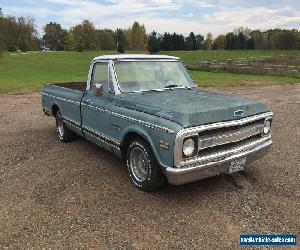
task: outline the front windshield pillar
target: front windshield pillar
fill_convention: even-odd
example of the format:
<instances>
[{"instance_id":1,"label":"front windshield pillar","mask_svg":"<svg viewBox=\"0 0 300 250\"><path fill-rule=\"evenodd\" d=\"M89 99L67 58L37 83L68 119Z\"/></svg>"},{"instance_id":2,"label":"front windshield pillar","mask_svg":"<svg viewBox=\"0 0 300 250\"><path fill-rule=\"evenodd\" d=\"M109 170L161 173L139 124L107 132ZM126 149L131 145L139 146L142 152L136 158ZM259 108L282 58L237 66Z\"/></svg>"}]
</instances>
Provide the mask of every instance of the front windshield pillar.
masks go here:
<instances>
[{"instance_id":1,"label":"front windshield pillar","mask_svg":"<svg viewBox=\"0 0 300 250\"><path fill-rule=\"evenodd\" d=\"M114 91L115 95L120 95L122 92L120 87L118 83L117 73L116 72L114 62L113 60L110 60L109 65L111 77L114 88Z\"/></svg>"}]
</instances>

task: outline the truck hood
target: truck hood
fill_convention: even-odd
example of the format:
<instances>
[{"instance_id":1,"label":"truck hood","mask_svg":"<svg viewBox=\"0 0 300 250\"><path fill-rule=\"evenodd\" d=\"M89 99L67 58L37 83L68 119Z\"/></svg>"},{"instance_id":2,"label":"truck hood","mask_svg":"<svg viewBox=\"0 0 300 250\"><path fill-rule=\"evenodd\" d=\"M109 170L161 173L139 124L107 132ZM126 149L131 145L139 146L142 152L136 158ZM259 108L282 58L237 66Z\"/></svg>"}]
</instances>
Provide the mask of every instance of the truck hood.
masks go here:
<instances>
[{"instance_id":1,"label":"truck hood","mask_svg":"<svg viewBox=\"0 0 300 250\"><path fill-rule=\"evenodd\" d=\"M147 113L173 121L185 127L195 126L217 122L239 119L268 111L267 107L262 103L258 101L246 98L235 96L209 92L203 91L197 88L191 89L173 89L162 91L153 91L134 93L124 93L116 101L116 105L127 108ZM241 117L234 117L234 112L237 110L243 110L245 114Z\"/></svg>"}]
</instances>

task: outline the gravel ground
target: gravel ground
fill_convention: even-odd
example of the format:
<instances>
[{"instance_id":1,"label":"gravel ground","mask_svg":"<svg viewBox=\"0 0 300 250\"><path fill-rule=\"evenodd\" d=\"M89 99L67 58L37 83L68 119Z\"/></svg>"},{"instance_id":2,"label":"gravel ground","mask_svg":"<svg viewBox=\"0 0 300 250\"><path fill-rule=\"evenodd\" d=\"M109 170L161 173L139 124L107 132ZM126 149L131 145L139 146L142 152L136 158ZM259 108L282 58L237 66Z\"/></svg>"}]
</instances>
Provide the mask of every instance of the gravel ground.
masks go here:
<instances>
[{"instance_id":1,"label":"gravel ground","mask_svg":"<svg viewBox=\"0 0 300 250\"><path fill-rule=\"evenodd\" d=\"M243 172L228 176L220 176L182 186L167 186L157 193L145 193L138 190L132 185L123 163L111 154L82 139L65 145L57 139L53 118L45 116L41 110L41 98L39 93L16 95L0 95L0 160L0 248L92 248L107 249L176 248L200 249L239 248L239 234L244 233L300 233L300 86L281 86L225 88L209 90L233 93L266 101L275 115L273 126L273 134L274 144L270 152L264 159L252 164Z\"/></svg>"}]
</instances>

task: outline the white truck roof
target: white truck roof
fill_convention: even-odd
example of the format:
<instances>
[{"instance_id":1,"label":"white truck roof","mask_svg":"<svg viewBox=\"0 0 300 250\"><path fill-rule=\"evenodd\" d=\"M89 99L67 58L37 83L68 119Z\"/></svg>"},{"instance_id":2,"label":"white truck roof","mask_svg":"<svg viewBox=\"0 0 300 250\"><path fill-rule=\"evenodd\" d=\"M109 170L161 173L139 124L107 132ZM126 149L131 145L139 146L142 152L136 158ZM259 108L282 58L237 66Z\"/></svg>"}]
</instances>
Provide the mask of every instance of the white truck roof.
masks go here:
<instances>
[{"instance_id":1,"label":"white truck roof","mask_svg":"<svg viewBox=\"0 0 300 250\"><path fill-rule=\"evenodd\" d=\"M122 59L120 60L129 59L133 60L136 59L164 59L179 60L180 58L172 56L164 55L158 55L140 54L118 54L116 55L105 55L96 57L92 60L115 60Z\"/></svg>"}]
</instances>

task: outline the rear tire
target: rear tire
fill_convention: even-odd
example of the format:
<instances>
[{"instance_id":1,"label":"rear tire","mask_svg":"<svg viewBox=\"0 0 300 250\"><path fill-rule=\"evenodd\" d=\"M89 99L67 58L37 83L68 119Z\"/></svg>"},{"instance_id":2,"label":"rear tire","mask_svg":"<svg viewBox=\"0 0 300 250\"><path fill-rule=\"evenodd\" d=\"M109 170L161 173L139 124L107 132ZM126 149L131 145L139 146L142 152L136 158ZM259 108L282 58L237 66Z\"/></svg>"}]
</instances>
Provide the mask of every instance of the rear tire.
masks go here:
<instances>
[{"instance_id":1,"label":"rear tire","mask_svg":"<svg viewBox=\"0 0 300 250\"><path fill-rule=\"evenodd\" d=\"M56 127L59 140L63 142L70 142L75 140L77 136L76 134L67 127L63 119L62 115L60 111L59 110L56 114Z\"/></svg>"},{"instance_id":2,"label":"rear tire","mask_svg":"<svg viewBox=\"0 0 300 250\"><path fill-rule=\"evenodd\" d=\"M161 167L159 166L150 146L146 141L138 138L132 140L129 144L126 155L126 162L130 177L133 183L138 189L149 192L155 191L159 189L166 183L166 179L162 172Z\"/></svg>"}]
</instances>

